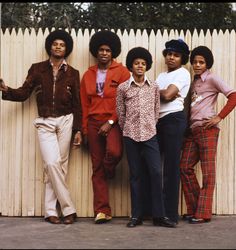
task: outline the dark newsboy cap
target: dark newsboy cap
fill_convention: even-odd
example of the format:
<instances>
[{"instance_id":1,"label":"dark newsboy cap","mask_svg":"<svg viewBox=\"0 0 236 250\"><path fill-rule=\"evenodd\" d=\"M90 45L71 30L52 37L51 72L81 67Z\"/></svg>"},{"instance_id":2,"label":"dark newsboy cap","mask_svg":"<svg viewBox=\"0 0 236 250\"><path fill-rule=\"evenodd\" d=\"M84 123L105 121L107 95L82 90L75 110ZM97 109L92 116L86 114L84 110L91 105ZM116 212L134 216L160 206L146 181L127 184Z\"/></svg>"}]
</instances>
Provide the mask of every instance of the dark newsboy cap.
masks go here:
<instances>
[{"instance_id":1,"label":"dark newsboy cap","mask_svg":"<svg viewBox=\"0 0 236 250\"><path fill-rule=\"evenodd\" d=\"M70 34L67 32L63 30L56 30L52 32L47 36L45 43L45 48L49 57L51 54L51 46L53 42L57 39L63 40L64 41L66 45L66 49L65 58L69 56L69 55L72 51L73 47L73 40Z\"/></svg>"},{"instance_id":2,"label":"dark newsboy cap","mask_svg":"<svg viewBox=\"0 0 236 250\"><path fill-rule=\"evenodd\" d=\"M177 52L182 54L182 64L186 64L188 61L190 52L189 49L188 45L181 39L176 39L178 40L173 39L171 40L166 42L165 45L165 49L163 51L163 55L166 56L167 54L167 52L172 51Z\"/></svg>"}]
</instances>

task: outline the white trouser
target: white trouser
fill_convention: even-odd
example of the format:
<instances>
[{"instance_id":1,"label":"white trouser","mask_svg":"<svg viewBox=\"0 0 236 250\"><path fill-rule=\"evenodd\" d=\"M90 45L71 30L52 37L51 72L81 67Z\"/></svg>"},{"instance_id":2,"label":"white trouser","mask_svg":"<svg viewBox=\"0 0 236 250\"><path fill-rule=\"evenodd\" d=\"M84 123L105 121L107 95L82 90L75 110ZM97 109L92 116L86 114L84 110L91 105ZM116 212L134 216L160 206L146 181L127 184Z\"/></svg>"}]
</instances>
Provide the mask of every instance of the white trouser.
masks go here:
<instances>
[{"instance_id":1,"label":"white trouser","mask_svg":"<svg viewBox=\"0 0 236 250\"><path fill-rule=\"evenodd\" d=\"M77 212L71 199L69 191L66 182L66 177L68 168L68 164L70 145L72 133L73 114L68 115L62 116L54 118L52 117L44 118L40 117L35 119L34 124L38 131L38 133L40 148L44 164L45 184L45 218L52 216L58 216L56 205L57 201L59 202L63 216L66 216Z\"/></svg>"}]
</instances>

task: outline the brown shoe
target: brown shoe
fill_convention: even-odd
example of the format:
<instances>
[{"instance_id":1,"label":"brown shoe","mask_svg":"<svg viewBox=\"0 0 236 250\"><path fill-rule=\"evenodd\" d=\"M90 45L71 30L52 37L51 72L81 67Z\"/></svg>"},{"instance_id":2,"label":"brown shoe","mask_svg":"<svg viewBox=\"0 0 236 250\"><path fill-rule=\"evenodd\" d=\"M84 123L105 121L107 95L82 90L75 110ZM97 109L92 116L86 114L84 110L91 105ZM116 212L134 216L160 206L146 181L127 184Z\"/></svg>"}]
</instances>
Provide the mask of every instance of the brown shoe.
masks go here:
<instances>
[{"instance_id":1,"label":"brown shoe","mask_svg":"<svg viewBox=\"0 0 236 250\"><path fill-rule=\"evenodd\" d=\"M60 219L56 216L50 216L46 218L45 217L45 221L46 221L53 224L60 224L61 223Z\"/></svg>"},{"instance_id":2,"label":"brown shoe","mask_svg":"<svg viewBox=\"0 0 236 250\"><path fill-rule=\"evenodd\" d=\"M76 214L74 213L69 215L68 215L64 217L63 223L66 224L73 224L74 223L76 218Z\"/></svg>"}]
</instances>

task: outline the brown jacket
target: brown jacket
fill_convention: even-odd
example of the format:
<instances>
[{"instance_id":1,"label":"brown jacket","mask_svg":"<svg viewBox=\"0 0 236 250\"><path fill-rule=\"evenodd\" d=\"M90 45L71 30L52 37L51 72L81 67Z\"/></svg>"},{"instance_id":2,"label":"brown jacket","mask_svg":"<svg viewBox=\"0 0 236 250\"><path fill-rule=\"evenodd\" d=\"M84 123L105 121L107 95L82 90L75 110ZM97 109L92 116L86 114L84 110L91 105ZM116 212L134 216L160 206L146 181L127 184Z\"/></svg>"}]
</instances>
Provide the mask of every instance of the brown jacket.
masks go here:
<instances>
[{"instance_id":1,"label":"brown jacket","mask_svg":"<svg viewBox=\"0 0 236 250\"><path fill-rule=\"evenodd\" d=\"M81 121L82 115L80 97L80 80L79 71L68 65L64 68L63 66L58 73L57 79L54 86L53 76L53 72L52 67L49 60L47 60L42 62L36 63L31 66L28 72L27 78L22 86L16 89L8 87L8 91L2 93L2 99L5 100L16 101L21 102L26 100L32 93L35 89L37 103L38 113L40 117L50 117L48 116L56 117L73 113L74 117L73 126L73 131L81 130Z\"/></svg>"}]
</instances>

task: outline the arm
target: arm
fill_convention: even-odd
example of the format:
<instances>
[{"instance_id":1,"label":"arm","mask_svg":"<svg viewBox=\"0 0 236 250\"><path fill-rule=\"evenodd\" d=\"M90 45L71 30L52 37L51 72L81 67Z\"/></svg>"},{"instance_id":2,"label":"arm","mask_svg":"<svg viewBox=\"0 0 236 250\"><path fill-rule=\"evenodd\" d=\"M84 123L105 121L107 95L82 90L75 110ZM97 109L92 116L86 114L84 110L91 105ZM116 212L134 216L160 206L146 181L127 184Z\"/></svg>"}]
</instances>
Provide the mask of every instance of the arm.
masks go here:
<instances>
[{"instance_id":1,"label":"arm","mask_svg":"<svg viewBox=\"0 0 236 250\"><path fill-rule=\"evenodd\" d=\"M155 93L156 91L155 96L155 105L156 119L156 123L158 122L160 109L160 91L158 86L158 84L156 89L155 87Z\"/></svg>"},{"instance_id":2,"label":"arm","mask_svg":"<svg viewBox=\"0 0 236 250\"><path fill-rule=\"evenodd\" d=\"M236 104L236 92L233 92L228 96L228 100L226 104L219 113L219 114L213 117L207 121L205 123L205 128L209 128L214 126L216 125L223 119L235 108Z\"/></svg>"},{"instance_id":3,"label":"arm","mask_svg":"<svg viewBox=\"0 0 236 250\"><path fill-rule=\"evenodd\" d=\"M79 71L76 71L75 83L73 87L72 97L73 109L74 118L73 121L73 132L74 136L73 145L78 146L82 143L81 127L82 119L82 112L80 96L80 78Z\"/></svg>"},{"instance_id":4,"label":"arm","mask_svg":"<svg viewBox=\"0 0 236 250\"><path fill-rule=\"evenodd\" d=\"M89 98L86 91L85 80L85 78L84 75L81 81L80 90L80 95L82 111L82 131L84 135L87 135L88 131L87 132L88 118L89 102Z\"/></svg>"},{"instance_id":5,"label":"arm","mask_svg":"<svg viewBox=\"0 0 236 250\"><path fill-rule=\"evenodd\" d=\"M120 126L120 127L122 131L124 126L125 120L125 115L126 111L125 106L124 98L122 90L118 87L117 91L116 104L116 110L118 118L118 122Z\"/></svg>"},{"instance_id":6,"label":"arm","mask_svg":"<svg viewBox=\"0 0 236 250\"><path fill-rule=\"evenodd\" d=\"M30 69L29 69L27 77L22 86L16 89L11 88L5 85L5 84L3 81L1 84L0 90L3 91L2 95L2 99L5 100L22 102L26 100L31 94L32 93L35 86L34 79L34 68L32 65Z\"/></svg>"},{"instance_id":7,"label":"arm","mask_svg":"<svg viewBox=\"0 0 236 250\"><path fill-rule=\"evenodd\" d=\"M177 85L171 84L166 88L168 89L164 89L160 90L160 95L161 101L165 102L169 102L174 100L175 99L179 96L179 89L175 86Z\"/></svg>"},{"instance_id":8,"label":"arm","mask_svg":"<svg viewBox=\"0 0 236 250\"><path fill-rule=\"evenodd\" d=\"M129 79L131 74L130 73L130 72L126 67L122 66L122 71L120 72L122 72L120 76L119 83L122 83L128 80ZM115 122L118 120L117 113L118 112L114 112L111 117L110 119L111 119Z\"/></svg>"}]
</instances>

